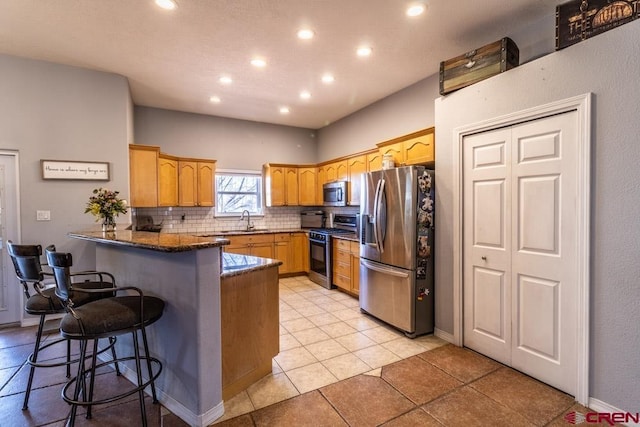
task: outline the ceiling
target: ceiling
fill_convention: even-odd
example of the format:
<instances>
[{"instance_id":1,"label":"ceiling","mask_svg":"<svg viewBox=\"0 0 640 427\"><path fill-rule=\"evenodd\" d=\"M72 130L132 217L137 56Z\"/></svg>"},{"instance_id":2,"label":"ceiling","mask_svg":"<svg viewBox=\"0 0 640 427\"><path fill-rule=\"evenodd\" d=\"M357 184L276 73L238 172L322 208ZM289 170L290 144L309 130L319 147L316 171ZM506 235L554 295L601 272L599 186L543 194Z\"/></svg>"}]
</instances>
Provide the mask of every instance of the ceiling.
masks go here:
<instances>
[{"instance_id":1,"label":"ceiling","mask_svg":"<svg viewBox=\"0 0 640 427\"><path fill-rule=\"evenodd\" d=\"M134 103L138 105L315 129L325 126L401 89L438 72L439 62L507 36L552 14L556 5L567 0L426 0L427 12L409 19L404 10L414 1L406 0L176 0L178 7L172 11L160 9L150 0L0 0L0 53L43 60L120 74L128 78ZM313 30L316 36L310 40L299 40L295 34L303 25ZM356 48L364 44L373 48L368 58L356 57ZM259 69L249 64L254 55L267 60L266 67ZM329 71L336 77L332 84L321 83L321 76ZM231 84L223 85L218 81L223 74L234 79ZM310 91L311 98L304 100L299 95L302 90ZM278 112L281 106L290 107L288 115ZM210 101L211 95L221 98L217 104Z\"/></svg>"}]
</instances>

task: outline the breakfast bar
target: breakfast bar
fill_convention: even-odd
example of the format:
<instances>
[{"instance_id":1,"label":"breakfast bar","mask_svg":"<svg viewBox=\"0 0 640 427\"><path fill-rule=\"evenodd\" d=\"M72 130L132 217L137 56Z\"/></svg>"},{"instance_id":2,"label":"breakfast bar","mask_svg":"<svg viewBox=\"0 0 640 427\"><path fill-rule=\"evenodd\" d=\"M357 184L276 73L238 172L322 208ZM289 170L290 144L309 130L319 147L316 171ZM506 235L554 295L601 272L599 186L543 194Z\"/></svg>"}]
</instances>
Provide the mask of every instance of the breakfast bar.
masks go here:
<instances>
[{"instance_id":1,"label":"breakfast bar","mask_svg":"<svg viewBox=\"0 0 640 427\"><path fill-rule=\"evenodd\" d=\"M163 370L156 383L159 399L163 406L192 426L207 426L224 414L222 380L221 277L232 278L270 268L276 271L280 261L252 257L234 258L222 253L222 247L230 242L224 238L132 231L125 230L113 232L71 232L68 237L96 242L96 269L113 273L119 286L136 286L147 294L162 298L166 305L162 318L147 330L151 354L162 362ZM123 339L117 343L118 350L125 352L131 348L131 341ZM125 368L124 373L130 380L135 381L131 370Z\"/></svg>"}]
</instances>

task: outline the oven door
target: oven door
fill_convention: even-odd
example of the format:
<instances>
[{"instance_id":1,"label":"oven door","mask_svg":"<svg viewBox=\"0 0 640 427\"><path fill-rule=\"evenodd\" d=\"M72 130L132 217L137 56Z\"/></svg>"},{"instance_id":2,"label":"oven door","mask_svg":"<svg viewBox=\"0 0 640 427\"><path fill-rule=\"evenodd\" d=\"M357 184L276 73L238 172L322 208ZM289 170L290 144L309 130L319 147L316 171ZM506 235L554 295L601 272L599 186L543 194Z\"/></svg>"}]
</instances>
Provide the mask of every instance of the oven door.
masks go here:
<instances>
[{"instance_id":1,"label":"oven door","mask_svg":"<svg viewBox=\"0 0 640 427\"><path fill-rule=\"evenodd\" d=\"M310 261L309 265L310 269L309 276L310 280L327 288L331 287L329 270L330 268L330 258L328 250L329 245L324 241L316 240L311 238L309 239L310 249L309 253Z\"/></svg>"}]
</instances>

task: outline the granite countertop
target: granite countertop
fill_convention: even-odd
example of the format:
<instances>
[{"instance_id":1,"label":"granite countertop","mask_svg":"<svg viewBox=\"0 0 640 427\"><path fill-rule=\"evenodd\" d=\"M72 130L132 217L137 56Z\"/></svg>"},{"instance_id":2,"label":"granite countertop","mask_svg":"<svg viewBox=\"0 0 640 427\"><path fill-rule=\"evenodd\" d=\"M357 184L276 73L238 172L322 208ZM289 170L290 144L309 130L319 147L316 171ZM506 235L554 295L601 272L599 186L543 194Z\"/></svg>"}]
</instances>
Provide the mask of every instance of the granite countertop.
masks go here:
<instances>
[{"instance_id":1,"label":"granite countertop","mask_svg":"<svg viewBox=\"0 0 640 427\"><path fill-rule=\"evenodd\" d=\"M308 232L308 230L298 228L292 229L263 229L259 228L248 231L242 230L231 230L219 231L205 232L194 234L200 237L220 237L229 236L246 235L267 234L290 233Z\"/></svg>"},{"instance_id":2,"label":"granite countertop","mask_svg":"<svg viewBox=\"0 0 640 427\"><path fill-rule=\"evenodd\" d=\"M342 234L332 234L331 237L336 239L340 239L358 242L359 241L358 237L356 233L344 233Z\"/></svg>"},{"instance_id":3,"label":"granite countertop","mask_svg":"<svg viewBox=\"0 0 640 427\"><path fill-rule=\"evenodd\" d=\"M230 244L229 240L221 237L209 237L197 236L189 234L176 234L149 232L141 231L119 230L114 232L88 231L70 232L68 236L74 238L102 243L140 248L163 252L182 252L214 247L219 247Z\"/></svg>"},{"instance_id":4,"label":"granite countertop","mask_svg":"<svg viewBox=\"0 0 640 427\"><path fill-rule=\"evenodd\" d=\"M266 258L258 257L247 255L222 252L222 261L221 278L230 277L272 267L276 267L282 264L282 261Z\"/></svg>"}]
</instances>

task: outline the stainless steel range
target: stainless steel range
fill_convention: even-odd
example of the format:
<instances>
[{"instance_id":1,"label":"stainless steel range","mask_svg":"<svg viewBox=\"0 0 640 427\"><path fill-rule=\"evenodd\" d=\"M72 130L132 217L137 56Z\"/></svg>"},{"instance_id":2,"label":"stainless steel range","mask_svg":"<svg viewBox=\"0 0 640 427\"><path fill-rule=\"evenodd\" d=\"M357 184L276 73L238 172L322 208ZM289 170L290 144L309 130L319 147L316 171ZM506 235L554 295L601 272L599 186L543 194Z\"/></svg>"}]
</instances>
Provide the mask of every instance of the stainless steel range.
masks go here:
<instances>
[{"instance_id":1,"label":"stainless steel range","mask_svg":"<svg viewBox=\"0 0 640 427\"><path fill-rule=\"evenodd\" d=\"M313 228L309 230L310 254L310 266L309 279L318 284L328 289L332 288L332 249L331 235L350 233L357 235L358 214L335 214L333 221L333 228Z\"/></svg>"}]
</instances>

